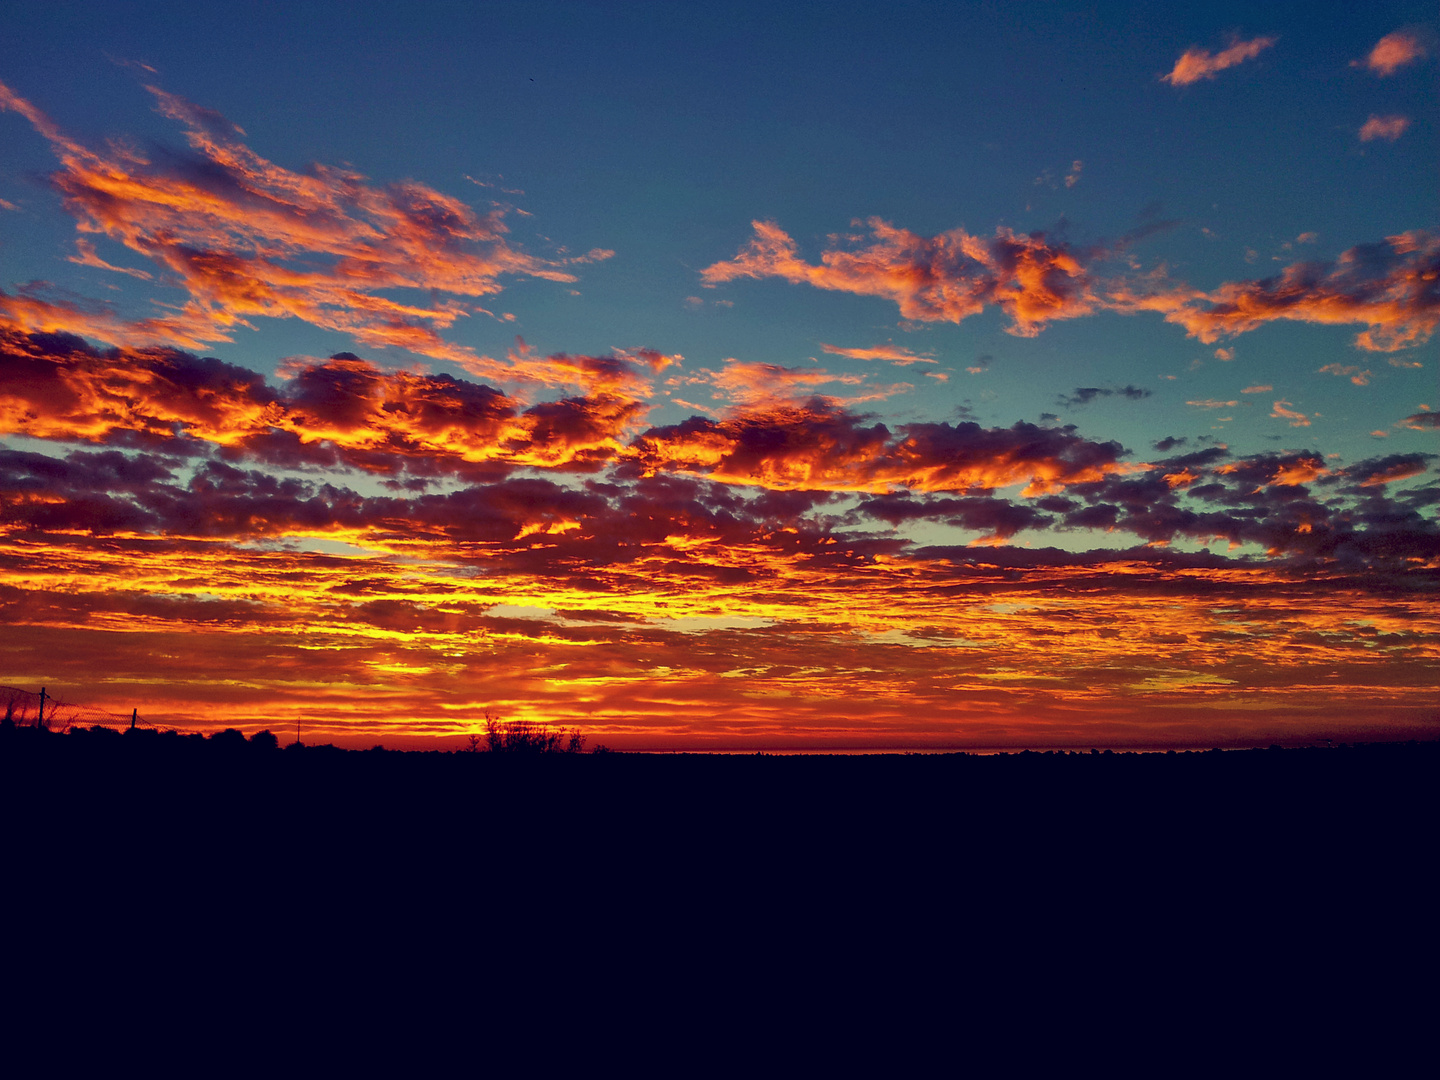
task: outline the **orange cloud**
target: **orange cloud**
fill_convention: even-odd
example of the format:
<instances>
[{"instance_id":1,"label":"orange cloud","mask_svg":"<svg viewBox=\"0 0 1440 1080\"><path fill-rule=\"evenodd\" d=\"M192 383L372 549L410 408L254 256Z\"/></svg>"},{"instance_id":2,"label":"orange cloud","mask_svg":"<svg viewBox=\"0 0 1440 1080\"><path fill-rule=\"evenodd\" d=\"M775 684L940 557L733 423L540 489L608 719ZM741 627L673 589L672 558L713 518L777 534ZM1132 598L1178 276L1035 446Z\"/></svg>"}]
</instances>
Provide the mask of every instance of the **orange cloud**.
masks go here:
<instances>
[{"instance_id":1,"label":"orange cloud","mask_svg":"<svg viewBox=\"0 0 1440 1080\"><path fill-rule=\"evenodd\" d=\"M1398 422L1396 426L1402 426L1412 430L1421 431L1440 429L1440 413L1430 411L1428 407L1422 405L1420 411Z\"/></svg>"},{"instance_id":2,"label":"orange cloud","mask_svg":"<svg viewBox=\"0 0 1440 1080\"><path fill-rule=\"evenodd\" d=\"M725 483L756 485L781 490L826 490L883 493L899 486L916 491L969 491L1025 484L1025 495L1043 494L1070 484L1093 482L1122 469L1120 444L1091 442L1075 434L1073 428L1044 428L1022 422L1009 429L985 429L974 423L910 424L895 436L881 423L865 428L855 416L834 408L797 405L738 415L720 422L694 417L682 424L648 430L634 444L645 469L695 472Z\"/></svg>"},{"instance_id":3,"label":"orange cloud","mask_svg":"<svg viewBox=\"0 0 1440 1080\"><path fill-rule=\"evenodd\" d=\"M676 379L677 384L712 386L714 394L737 409L747 410L766 409L794 405L809 401L835 406L881 400L912 389L912 384L868 385L864 374L835 374L820 368L789 368L772 364L728 359L720 370L701 369L697 374ZM818 394L815 388L830 384L838 384L857 388L845 394L837 396Z\"/></svg>"},{"instance_id":4,"label":"orange cloud","mask_svg":"<svg viewBox=\"0 0 1440 1080\"><path fill-rule=\"evenodd\" d=\"M0 108L18 112L50 143L62 166L51 178L82 233L104 237L148 259L190 293L184 309L189 337L166 339L191 348L198 341L222 341L256 317L301 319L318 327L344 332L368 347L397 347L463 365L474 374L493 375L493 362L445 339L438 333L472 312L489 313L471 301L500 291L502 276L521 275L568 283L576 279L564 266L607 258L611 252L598 249L575 259L545 260L522 252L507 240L502 210L480 215L460 201L413 181L376 186L354 171L320 165L296 174L263 158L239 140L244 132L218 114L151 86L159 113L183 125L193 161L154 160L125 149L91 150L68 136L31 104L0 83ZM83 237L78 262L114 270ZM405 303L380 294L394 290L422 292L425 302ZM94 328L87 331L119 344L132 343Z\"/></svg>"},{"instance_id":5,"label":"orange cloud","mask_svg":"<svg viewBox=\"0 0 1440 1080\"><path fill-rule=\"evenodd\" d=\"M1320 373L1327 373L1343 377L1349 377L1351 382L1358 386L1368 385L1373 373L1367 369L1362 369L1357 366L1343 365L1337 363L1323 366L1316 371Z\"/></svg>"},{"instance_id":6,"label":"orange cloud","mask_svg":"<svg viewBox=\"0 0 1440 1080\"><path fill-rule=\"evenodd\" d=\"M155 446L198 440L277 463L346 466L380 473L458 471L484 463L587 470L625 453L649 406L622 391L633 383L629 369L648 361L624 357L552 357L536 361L575 368L574 382L586 384L591 393L529 406L491 387L440 375L383 370L349 353L325 360L295 359L281 366L282 387L272 389L254 372L217 360L161 348L95 350L76 337L35 337L0 325L0 430L39 438L112 442L127 436Z\"/></svg>"},{"instance_id":7,"label":"orange cloud","mask_svg":"<svg viewBox=\"0 0 1440 1080\"><path fill-rule=\"evenodd\" d=\"M1036 233L1022 238L1003 227L987 242L958 229L926 239L877 219L869 220L873 242L858 250L827 249L818 265L803 261L793 240L774 223L754 222L755 235L733 260L714 264L701 272L707 287L740 278L775 277L813 287L892 299L907 320L960 322L993 304L1011 316L1010 334L1034 337L1051 320L1075 318L1104 310L1126 314L1157 312L1208 345L1277 320L1366 327L1354 339L1362 350L1391 352L1425 342L1440 322L1440 297L1431 285L1440 267L1440 236L1417 230L1348 250L1331 264L1296 262L1273 278L1227 283L1209 292L1167 280L1162 270L1102 282L1093 277L1079 254ZM909 352L890 345L852 351L826 345L829 353L896 360ZM1234 351L1221 347L1216 357L1230 359Z\"/></svg>"},{"instance_id":8,"label":"orange cloud","mask_svg":"<svg viewBox=\"0 0 1440 1080\"><path fill-rule=\"evenodd\" d=\"M1242 389L1242 394L1265 393L1273 390L1273 386L1268 384L1256 385Z\"/></svg>"},{"instance_id":9,"label":"orange cloud","mask_svg":"<svg viewBox=\"0 0 1440 1080\"><path fill-rule=\"evenodd\" d=\"M906 348L889 344L867 348L844 348L821 343L821 348L824 353L864 360L885 360L901 366L919 363L934 364L938 362L932 357L916 353Z\"/></svg>"},{"instance_id":10,"label":"orange cloud","mask_svg":"<svg viewBox=\"0 0 1440 1080\"><path fill-rule=\"evenodd\" d=\"M1306 427L1311 426L1311 421L1305 414L1295 411L1291 403L1287 401L1275 401L1272 406L1273 410L1270 416L1276 418L1289 419L1291 427Z\"/></svg>"},{"instance_id":11,"label":"orange cloud","mask_svg":"<svg viewBox=\"0 0 1440 1080\"><path fill-rule=\"evenodd\" d=\"M1224 284L1209 294L1183 286L1166 285L1154 277L1135 284L1121 283L1111 289L1104 303L1117 311L1158 311L1206 344L1255 329L1271 321L1286 320L1333 325L1360 324L1367 327L1354 340L1362 350L1390 352L1425 342L1440 323L1440 295L1433 286L1440 269L1440 237L1419 230L1390 237L1383 243L1358 246L1345 252L1331 265L1303 262L1291 264L1276 278Z\"/></svg>"},{"instance_id":12,"label":"orange cloud","mask_svg":"<svg viewBox=\"0 0 1440 1080\"><path fill-rule=\"evenodd\" d=\"M1276 39L1272 37L1258 37L1249 41L1237 41L1228 48L1214 54L1198 47L1190 47L1179 58L1171 72L1160 79L1176 86L1190 85L1203 79L1214 79L1218 72L1254 58L1266 49L1274 45Z\"/></svg>"},{"instance_id":13,"label":"orange cloud","mask_svg":"<svg viewBox=\"0 0 1440 1080\"><path fill-rule=\"evenodd\" d=\"M1427 53L1418 36L1408 31L1395 31L1381 38L1363 61L1352 61L1351 66L1362 67L1381 77L1389 76L1402 67L1424 57Z\"/></svg>"},{"instance_id":14,"label":"orange cloud","mask_svg":"<svg viewBox=\"0 0 1440 1080\"><path fill-rule=\"evenodd\" d=\"M43 282L21 288L17 296L0 291L0 328L14 329L29 333L75 333L111 342L172 344L183 348L202 349L206 341L215 340L210 321L190 304L177 313L161 317L133 320L122 317L105 305L43 298Z\"/></svg>"},{"instance_id":15,"label":"orange cloud","mask_svg":"<svg viewBox=\"0 0 1440 1080\"><path fill-rule=\"evenodd\" d=\"M1358 132L1360 141L1365 142L1381 139L1394 142L1409 128L1410 121L1407 117L1399 115L1381 116L1372 114Z\"/></svg>"},{"instance_id":16,"label":"orange cloud","mask_svg":"<svg viewBox=\"0 0 1440 1080\"><path fill-rule=\"evenodd\" d=\"M1033 337L1050 321L1077 317L1095 310L1088 279L1079 257L1064 244L1051 244L1039 233L1021 236L1002 226L989 241L957 229L927 239L874 217L868 221L872 243L855 251L833 248L822 253L820 265L804 262L794 241L773 222L752 221L755 235L733 260L717 263L702 271L703 284L710 286L744 277L757 278L774 277L819 288L893 300L906 320L959 322L994 305L1011 318L1010 334Z\"/></svg>"}]
</instances>

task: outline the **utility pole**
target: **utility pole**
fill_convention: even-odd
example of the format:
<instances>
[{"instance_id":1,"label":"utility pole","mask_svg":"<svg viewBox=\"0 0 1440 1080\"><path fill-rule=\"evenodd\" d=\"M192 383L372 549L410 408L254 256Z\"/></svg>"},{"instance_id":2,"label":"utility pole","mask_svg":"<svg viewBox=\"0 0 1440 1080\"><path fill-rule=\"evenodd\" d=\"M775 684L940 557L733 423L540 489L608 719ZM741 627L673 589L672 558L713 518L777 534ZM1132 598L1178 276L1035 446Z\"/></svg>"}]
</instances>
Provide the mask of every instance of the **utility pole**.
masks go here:
<instances>
[{"instance_id":1,"label":"utility pole","mask_svg":"<svg viewBox=\"0 0 1440 1080\"><path fill-rule=\"evenodd\" d=\"M134 731L136 727L138 707L132 709L132 714L130 726L130 730Z\"/></svg>"},{"instance_id":2,"label":"utility pole","mask_svg":"<svg viewBox=\"0 0 1440 1080\"><path fill-rule=\"evenodd\" d=\"M42 686L39 696L39 710L37 718L37 730L44 730L44 711L46 695L46 688Z\"/></svg>"}]
</instances>

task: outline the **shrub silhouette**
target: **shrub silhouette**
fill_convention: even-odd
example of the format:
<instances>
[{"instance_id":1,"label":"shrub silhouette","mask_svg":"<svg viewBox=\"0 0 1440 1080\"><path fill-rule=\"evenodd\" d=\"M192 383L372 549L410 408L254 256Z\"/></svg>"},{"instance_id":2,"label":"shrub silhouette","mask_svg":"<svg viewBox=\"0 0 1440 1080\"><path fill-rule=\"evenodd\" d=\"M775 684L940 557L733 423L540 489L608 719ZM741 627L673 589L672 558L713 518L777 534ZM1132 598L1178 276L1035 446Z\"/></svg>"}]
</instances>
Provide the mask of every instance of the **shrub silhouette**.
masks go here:
<instances>
[{"instance_id":1,"label":"shrub silhouette","mask_svg":"<svg viewBox=\"0 0 1440 1080\"><path fill-rule=\"evenodd\" d=\"M546 725L526 720L503 722L487 711L485 718L485 741L490 752L536 755L583 752L585 739L578 729L553 729Z\"/></svg>"}]
</instances>

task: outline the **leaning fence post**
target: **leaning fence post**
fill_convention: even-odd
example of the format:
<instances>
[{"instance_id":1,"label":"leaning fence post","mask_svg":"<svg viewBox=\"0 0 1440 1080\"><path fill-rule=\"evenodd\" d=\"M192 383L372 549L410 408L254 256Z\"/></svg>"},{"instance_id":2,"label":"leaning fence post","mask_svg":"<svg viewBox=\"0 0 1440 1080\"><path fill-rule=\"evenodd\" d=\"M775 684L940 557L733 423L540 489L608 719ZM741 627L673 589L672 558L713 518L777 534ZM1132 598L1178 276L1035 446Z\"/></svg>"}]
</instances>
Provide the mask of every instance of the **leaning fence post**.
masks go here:
<instances>
[{"instance_id":1,"label":"leaning fence post","mask_svg":"<svg viewBox=\"0 0 1440 1080\"><path fill-rule=\"evenodd\" d=\"M131 731L135 730L138 711L138 707L136 708L132 708L132 714L130 726Z\"/></svg>"}]
</instances>

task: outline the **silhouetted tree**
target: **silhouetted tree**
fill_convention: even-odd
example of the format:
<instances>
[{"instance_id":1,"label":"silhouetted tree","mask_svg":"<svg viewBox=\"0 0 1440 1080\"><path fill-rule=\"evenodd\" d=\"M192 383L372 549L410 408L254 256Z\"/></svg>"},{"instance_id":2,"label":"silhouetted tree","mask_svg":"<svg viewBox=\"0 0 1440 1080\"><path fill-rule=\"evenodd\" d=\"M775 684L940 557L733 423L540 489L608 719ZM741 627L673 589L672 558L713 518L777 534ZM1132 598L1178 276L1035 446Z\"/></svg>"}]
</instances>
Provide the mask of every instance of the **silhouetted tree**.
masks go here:
<instances>
[{"instance_id":1,"label":"silhouetted tree","mask_svg":"<svg viewBox=\"0 0 1440 1080\"><path fill-rule=\"evenodd\" d=\"M485 740L491 753L515 753L533 755L582 752L585 738L578 729L552 729L548 725L526 720L503 722L496 716L487 711L485 715Z\"/></svg>"},{"instance_id":2,"label":"silhouetted tree","mask_svg":"<svg viewBox=\"0 0 1440 1080\"><path fill-rule=\"evenodd\" d=\"M250 745L259 750L271 750L278 749L278 738L269 729L255 732L249 739Z\"/></svg>"},{"instance_id":3,"label":"silhouetted tree","mask_svg":"<svg viewBox=\"0 0 1440 1080\"><path fill-rule=\"evenodd\" d=\"M207 741L213 746L217 748L235 749L245 747L246 741L242 731L232 728L228 728L211 734Z\"/></svg>"}]
</instances>

